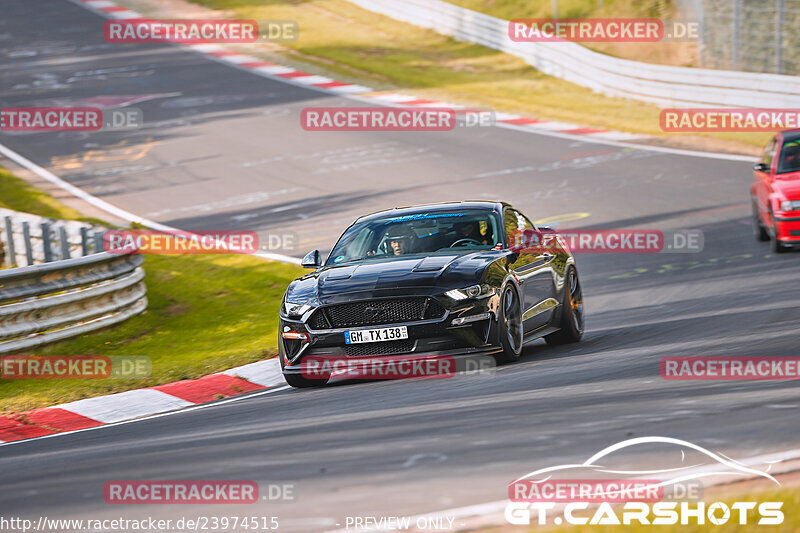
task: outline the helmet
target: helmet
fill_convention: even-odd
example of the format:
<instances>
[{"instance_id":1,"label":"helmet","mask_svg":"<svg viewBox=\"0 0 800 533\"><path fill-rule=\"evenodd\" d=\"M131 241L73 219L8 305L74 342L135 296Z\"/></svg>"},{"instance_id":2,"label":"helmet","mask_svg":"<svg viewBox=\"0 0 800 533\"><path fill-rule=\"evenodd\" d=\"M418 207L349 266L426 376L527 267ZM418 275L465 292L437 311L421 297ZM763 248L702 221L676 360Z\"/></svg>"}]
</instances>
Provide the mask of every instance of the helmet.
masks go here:
<instances>
[{"instance_id":1,"label":"helmet","mask_svg":"<svg viewBox=\"0 0 800 533\"><path fill-rule=\"evenodd\" d=\"M384 240L386 247L386 252L390 251L391 241L404 241L406 254L411 248L412 244L417 237L415 233L408 226L402 225L395 225L386 231Z\"/></svg>"}]
</instances>

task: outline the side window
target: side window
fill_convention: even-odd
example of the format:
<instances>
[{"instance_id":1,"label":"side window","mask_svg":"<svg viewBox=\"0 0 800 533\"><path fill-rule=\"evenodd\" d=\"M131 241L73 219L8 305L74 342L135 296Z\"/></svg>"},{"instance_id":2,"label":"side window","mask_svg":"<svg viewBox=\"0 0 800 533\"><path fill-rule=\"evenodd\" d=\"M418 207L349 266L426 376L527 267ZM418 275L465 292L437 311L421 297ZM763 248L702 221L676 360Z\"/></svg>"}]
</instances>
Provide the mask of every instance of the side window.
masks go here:
<instances>
[{"instance_id":1,"label":"side window","mask_svg":"<svg viewBox=\"0 0 800 533\"><path fill-rule=\"evenodd\" d=\"M513 250L521 249L526 241L526 234L530 235L535 229L532 223L523 215L517 210L510 208L506 208L504 215L504 225L507 243L509 247Z\"/></svg>"},{"instance_id":2,"label":"side window","mask_svg":"<svg viewBox=\"0 0 800 533\"><path fill-rule=\"evenodd\" d=\"M773 138L766 146L763 153L761 160L767 167L771 168L771 166L774 155L777 138L773 136Z\"/></svg>"}]
</instances>

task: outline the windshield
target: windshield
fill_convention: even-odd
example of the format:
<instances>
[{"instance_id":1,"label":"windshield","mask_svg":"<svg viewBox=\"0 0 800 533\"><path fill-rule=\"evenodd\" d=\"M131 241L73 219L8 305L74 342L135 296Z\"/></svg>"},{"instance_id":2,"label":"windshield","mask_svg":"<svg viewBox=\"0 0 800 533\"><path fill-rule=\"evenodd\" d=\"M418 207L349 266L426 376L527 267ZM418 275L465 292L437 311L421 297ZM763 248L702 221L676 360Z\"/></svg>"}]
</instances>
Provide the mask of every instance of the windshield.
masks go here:
<instances>
[{"instance_id":1,"label":"windshield","mask_svg":"<svg viewBox=\"0 0 800 533\"><path fill-rule=\"evenodd\" d=\"M790 141L786 141L783 146L780 160L777 171L778 174L800 171L800 139Z\"/></svg>"},{"instance_id":2,"label":"windshield","mask_svg":"<svg viewBox=\"0 0 800 533\"><path fill-rule=\"evenodd\" d=\"M473 251L483 249L491 249L502 242L497 213L489 210L472 210L457 212L424 212L407 215L383 218L355 224L344 233L328 258L326 266L350 262L418 254L424 255L457 251Z\"/></svg>"}]
</instances>

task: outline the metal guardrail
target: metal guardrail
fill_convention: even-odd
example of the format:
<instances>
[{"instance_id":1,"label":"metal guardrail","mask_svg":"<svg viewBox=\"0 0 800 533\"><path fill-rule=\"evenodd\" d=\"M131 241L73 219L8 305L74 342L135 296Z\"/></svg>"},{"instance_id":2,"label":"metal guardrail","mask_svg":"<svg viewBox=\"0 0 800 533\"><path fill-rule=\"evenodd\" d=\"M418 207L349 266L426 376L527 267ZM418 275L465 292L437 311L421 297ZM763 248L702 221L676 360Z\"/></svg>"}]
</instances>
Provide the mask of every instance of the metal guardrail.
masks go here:
<instances>
[{"instance_id":1,"label":"metal guardrail","mask_svg":"<svg viewBox=\"0 0 800 533\"><path fill-rule=\"evenodd\" d=\"M666 105L783 108L800 108L800 77L656 65L621 59L594 52L578 44L570 42L514 42L508 36L508 21L503 20L439 0L349 0L350 2L372 11L462 40L505 52L521 58L542 72L606 94Z\"/></svg>"},{"instance_id":2,"label":"metal guardrail","mask_svg":"<svg viewBox=\"0 0 800 533\"><path fill-rule=\"evenodd\" d=\"M21 266L70 258L103 251L103 233L106 229L88 223L70 220L59 220L0 208L0 268Z\"/></svg>"},{"instance_id":3,"label":"metal guardrail","mask_svg":"<svg viewBox=\"0 0 800 533\"><path fill-rule=\"evenodd\" d=\"M144 311L147 305L146 288L144 282L143 255L103 253L103 231L86 223L50 219L0 208L0 266L15 266L24 260L28 266L0 270L0 353L13 352L72 337L115 324Z\"/></svg>"},{"instance_id":4,"label":"metal guardrail","mask_svg":"<svg viewBox=\"0 0 800 533\"><path fill-rule=\"evenodd\" d=\"M34 347L47 343L72 337L118 323L146 310L147 302L142 265L144 258L140 255L118 255L104 252L82 257L0 271L0 354Z\"/></svg>"}]
</instances>

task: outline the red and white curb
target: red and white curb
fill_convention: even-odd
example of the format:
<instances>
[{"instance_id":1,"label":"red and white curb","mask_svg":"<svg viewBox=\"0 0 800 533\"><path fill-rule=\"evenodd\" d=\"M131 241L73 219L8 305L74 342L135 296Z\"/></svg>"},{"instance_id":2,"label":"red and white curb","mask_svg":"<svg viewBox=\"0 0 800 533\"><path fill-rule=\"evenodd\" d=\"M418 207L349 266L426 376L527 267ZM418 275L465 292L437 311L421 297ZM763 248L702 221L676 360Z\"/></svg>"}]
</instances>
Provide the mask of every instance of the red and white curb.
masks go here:
<instances>
[{"instance_id":1,"label":"red and white curb","mask_svg":"<svg viewBox=\"0 0 800 533\"><path fill-rule=\"evenodd\" d=\"M335 80L325 76L315 75L282 65L243 54L220 45L212 44L183 45L184 46L222 62L248 70L258 75L349 97L364 102L388 106L417 107L444 107L456 110L467 109L463 106L398 93L377 91L369 87ZM506 125L533 131L600 139L610 141L627 141L646 137L635 134L591 128L572 123L542 120L504 113L497 113L495 118L498 125ZM114 19L126 19L147 18L138 13L108 0L72 0Z\"/></svg>"},{"instance_id":2,"label":"red and white curb","mask_svg":"<svg viewBox=\"0 0 800 533\"><path fill-rule=\"evenodd\" d=\"M238 367L219 373L192 380L185 380L158 386L80 400L52 407L43 408L10 415L0 416L0 443L16 441L78 430L150 416L274 387L285 384L278 359L274 358Z\"/></svg>"}]
</instances>

